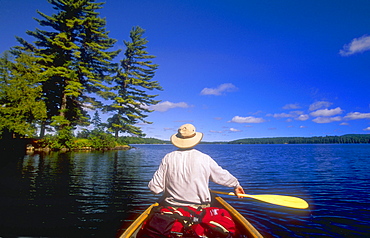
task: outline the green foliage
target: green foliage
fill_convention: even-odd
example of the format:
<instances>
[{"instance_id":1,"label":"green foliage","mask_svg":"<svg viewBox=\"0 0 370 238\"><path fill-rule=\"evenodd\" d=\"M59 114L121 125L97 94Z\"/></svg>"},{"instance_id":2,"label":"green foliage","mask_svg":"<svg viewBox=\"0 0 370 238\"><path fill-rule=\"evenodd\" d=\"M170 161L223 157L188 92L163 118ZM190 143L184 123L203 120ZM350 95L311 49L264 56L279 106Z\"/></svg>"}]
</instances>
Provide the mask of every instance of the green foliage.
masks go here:
<instances>
[{"instance_id":1,"label":"green foliage","mask_svg":"<svg viewBox=\"0 0 370 238\"><path fill-rule=\"evenodd\" d=\"M81 138L84 139L88 138L89 134L90 136L90 131L86 129L83 128L82 130L78 131L77 136L77 138Z\"/></svg>"},{"instance_id":2,"label":"green foliage","mask_svg":"<svg viewBox=\"0 0 370 238\"><path fill-rule=\"evenodd\" d=\"M106 126L104 122L103 124L101 121L101 119L98 111L95 111L94 116L92 120L93 121L91 121L95 128L96 129L100 131L103 131L105 126Z\"/></svg>"},{"instance_id":3,"label":"green foliage","mask_svg":"<svg viewBox=\"0 0 370 238\"><path fill-rule=\"evenodd\" d=\"M67 126L57 132L57 134L53 135L47 135L42 139L38 141L38 145L42 148L49 148L53 150L60 150L65 148L68 149L72 149L76 147L74 140L75 140L71 129L72 128Z\"/></svg>"},{"instance_id":4,"label":"green foliage","mask_svg":"<svg viewBox=\"0 0 370 238\"><path fill-rule=\"evenodd\" d=\"M75 139L73 142L73 149L79 149L88 148L92 148L93 146L90 140L88 139L83 139L79 138L81 139Z\"/></svg>"},{"instance_id":5,"label":"green foliage","mask_svg":"<svg viewBox=\"0 0 370 238\"><path fill-rule=\"evenodd\" d=\"M113 136L113 135L97 130L93 130L89 136L88 138L90 142L92 147L96 149L106 149L115 147L117 145L116 140Z\"/></svg>"},{"instance_id":6,"label":"green foliage","mask_svg":"<svg viewBox=\"0 0 370 238\"><path fill-rule=\"evenodd\" d=\"M140 136L144 136L144 135L139 127L129 124L124 116L119 114L116 114L110 118L107 119L108 125L108 131L116 133L115 134L115 138L118 138L118 132L125 132L136 135Z\"/></svg>"},{"instance_id":7,"label":"green foliage","mask_svg":"<svg viewBox=\"0 0 370 238\"><path fill-rule=\"evenodd\" d=\"M171 142L169 141L165 141L154 138L150 138L136 137L130 137L122 136L124 137L119 137L118 142L122 144L171 144Z\"/></svg>"},{"instance_id":8,"label":"green foliage","mask_svg":"<svg viewBox=\"0 0 370 238\"><path fill-rule=\"evenodd\" d=\"M61 144L59 139L57 135L50 135L48 134L42 139L38 141L38 146L41 148L49 148L53 150L60 150L64 148L66 148L66 146Z\"/></svg>"},{"instance_id":9,"label":"green foliage","mask_svg":"<svg viewBox=\"0 0 370 238\"><path fill-rule=\"evenodd\" d=\"M20 45L12 48L10 52L3 55L0 60L0 133L11 135L34 137L36 132L36 127L40 128L40 137L44 136L45 132L53 127L57 134L46 138L44 142L55 149L80 147L73 140L72 130L78 126L88 126L90 117L86 109L104 109L113 113L107 124L101 122L98 114L94 115L93 123L98 132L81 134L78 136L90 137L97 148L109 147L113 144L109 135L103 132L106 127L118 137L119 132L128 133L139 136L144 136L141 128L137 126L139 122L148 123L145 119L151 111L148 107L159 102L153 99L158 95L150 95L149 91L162 89L157 81L152 81L158 66L151 61L155 56L149 55L146 49L147 40L143 38L144 30L139 27L134 27L130 32L130 41L124 41L126 46L125 57L118 64L112 62L121 50L110 51L116 40L109 37L105 27L106 20L100 17L97 10L101 9L104 3L97 3L93 0L76 1L54 0L48 0L55 12L50 16L38 11L41 19L35 19L41 27L25 33L34 38L34 42L28 42L20 37L16 37ZM109 105L103 105L102 99L110 100Z\"/></svg>"},{"instance_id":10,"label":"green foliage","mask_svg":"<svg viewBox=\"0 0 370 238\"><path fill-rule=\"evenodd\" d=\"M38 141L38 146L42 148L46 148L47 147L53 150L60 150L64 148L71 149L71 150L76 149L83 149L87 147L93 149L102 150L107 149L111 149L119 145L125 145L125 143L121 142L118 143L114 136L108 133L103 132L98 130L89 131L85 131L86 138L74 137L72 133L65 128L59 131L57 135L47 135L42 139Z\"/></svg>"},{"instance_id":11,"label":"green foliage","mask_svg":"<svg viewBox=\"0 0 370 238\"><path fill-rule=\"evenodd\" d=\"M36 40L33 45L20 38L17 39L23 46L14 48L19 51L32 51L38 58L38 62L42 71L41 74L47 79L42 85L44 96L44 100L47 107L47 124L52 123L58 130L65 126L86 125L89 118L83 104L87 102L94 104L99 104L91 95L92 92L97 94L104 89L104 81L108 79L107 75L115 70L116 64L111 62L120 51L108 51L114 44L116 40L109 38L108 33L105 28L106 20L100 17L96 10L101 9L102 3L97 3L93 0L77 1L49 0L57 12L51 16L38 12L42 19L36 19L42 27L46 27L46 29L37 29L34 31L27 31L28 35L33 36Z\"/></svg>"},{"instance_id":12,"label":"green foliage","mask_svg":"<svg viewBox=\"0 0 370 238\"><path fill-rule=\"evenodd\" d=\"M31 53L20 53L13 63L10 59L10 55L6 52L0 59L1 76L0 79L0 131L7 130L14 135L23 136L34 136L36 131L35 123L42 121L46 116L46 109L45 104L42 100L42 91L41 84L44 80L36 63L36 59Z\"/></svg>"},{"instance_id":13,"label":"green foliage","mask_svg":"<svg viewBox=\"0 0 370 238\"><path fill-rule=\"evenodd\" d=\"M354 135L333 136L317 137L287 137L265 138L253 138L241 139L228 142L230 144L337 144L360 143L370 143L370 134L356 134Z\"/></svg>"},{"instance_id":14,"label":"green foliage","mask_svg":"<svg viewBox=\"0 0 370 238\"><path fill-rule=\"evenodd\" d=\"M63 147L61 148L73 148L73 134L70 126L64 126L66 127L62 127L59 131L58 129L57 135L57 139L58 143Z\"/></svg>"},{"instance_id":15,"label":"green foliage","mask_svg":"<svg viewBox=\"0 0 370 238\"><path fill-rule=\"evenodd\" d=\"M49 134L48 134L42 139L38 140L37 145L37 147L44 148L56 149L60 149L62 147L58 144L56 136L53 136Z\"/></svg>"},{"instance_id":16,"label":"green foliage","mask_svg":"<svg viewBox=\"0 0 370 238\"><path fill-rule=\"evenodd\" d=\"M206 142L202 141L201 144L334 144L338 143L342 144L363 143L370 143L370 134L347 134L349 135L336 136L314 137L287 137L265 138L251 138L236 140L228 142ZM119 143L128 144L171 144L171 142L157 139L153 138L133 137L128 137L124 136L119 138L118 141Z\"/></svg>"},{"instance_id":17,"label":"green foliage","mask_svg":"<svg viewBox=\"0 0 370 238\"><path fill-rule=\"evenodd\" d=\"M53 119L51 125L56 127L57 128L63 128L64 126L68 126L70 123L69 119L68 121L64 116L53 116L52 119Z\"/></svg>"},{"instance_id":18,"label":"green foliage","mask_svg":"<svg viewBox=\"0 0 370 238\"><path fill-rule=\"evenodd\" d=\"M147 108L151 105L156 105L159 101L153 100L157 95L148 94L150 90L162 90L158 82L153 80L158 65L152 63L152 59L156 57L148 54L146 45L148 42L143 36L145 31L139 27L134 27L130 32L131 41L125 41L126 49L124 59L120 61L120 67L117 71L117 76L113 78L116 85L106 96L114 102L106 109L117 113L115 115L108 119L108 128L115 133L115 137L118 138L118 133L121 132L139 136L144 136L140 128L134 125L140 122L151 124L151 122L146 121L147 113L152 112Z\"/></svg>"},{"instance_id":19,"label":"green foliage","mask_svg":"<svg viewBox=\"0 0 370 238\"><path fill-rule=\"evenodd\" d=\"M2 83L4 83L11 79L11 70L13 65L12 58L12 57L9 52L5 52L1 55L0 60L0 79ZM2 97L5 97L2 95L6 92L3 91L0 91Z\"/></svg>"}]
</instances>

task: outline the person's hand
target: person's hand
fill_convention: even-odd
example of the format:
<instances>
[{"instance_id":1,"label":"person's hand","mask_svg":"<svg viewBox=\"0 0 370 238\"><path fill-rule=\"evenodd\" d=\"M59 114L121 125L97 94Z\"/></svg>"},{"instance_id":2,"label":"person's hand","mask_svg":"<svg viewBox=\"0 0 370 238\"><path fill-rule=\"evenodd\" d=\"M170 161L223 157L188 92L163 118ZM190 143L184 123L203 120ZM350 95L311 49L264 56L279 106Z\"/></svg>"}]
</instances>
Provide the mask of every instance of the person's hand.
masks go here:
<instances>
[{"instance_id":1,"label":"person's hand","mask_svg":"<svg viewBox=\"0 0 370 238\"><path fill-rule=\"evenodd\" d=\"M238 198L242 198L243 197L239 195L241 194L245 194L244 190L240 185L236 187L235 186L234 191L235 193Z\"/></svg>"}]
</instances>

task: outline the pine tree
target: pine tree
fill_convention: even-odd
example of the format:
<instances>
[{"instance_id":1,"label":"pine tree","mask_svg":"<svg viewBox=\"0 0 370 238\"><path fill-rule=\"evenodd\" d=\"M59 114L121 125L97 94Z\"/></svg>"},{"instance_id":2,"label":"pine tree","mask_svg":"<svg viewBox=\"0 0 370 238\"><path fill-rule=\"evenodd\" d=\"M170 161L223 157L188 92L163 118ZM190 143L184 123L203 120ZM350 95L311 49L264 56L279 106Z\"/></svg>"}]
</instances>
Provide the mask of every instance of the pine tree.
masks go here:
<instances>
[{"instance_id":1,"label":"pine tree","mask_svg":"<svg viewBox=\"0 0 370 238\"><path fill-rule=\"evenodd\" d=\"M9 54L5 54L1 59L0 98L0 131L5 133L8 132L12 137L34 136L36 132L36 123L40 123L46 116L46 109L44 101L42 101L42 91L41 84L44 79L36 62L36 58L30 53L20 53L13 63L10 59Z\"/></svg>"},{"instance_id":2,"label":"pine tree","mask_svg":"<svg viewBox=\"0 0 370 238\"><path fill-rule=\"evenodd\" d=\"M1 55L0 60L0 117L2 118L6 117L6 114L4 110L5 110L7 102L9 101L7 97L7 92L6 90L10 80L11 80L11 69L13 64L12 59L13 59L11 53L6 51ZM0 125L1 137L3 140L4 138L8 139L13 137L13 133L10 131L5 127Z\"/></svg>"},{"instance_id":3,"label":"pine tree","mask_svg":"<svg viewBox=\"0 0 370 238\"><path fill-rule=\"evenodd\" d=\"M0 60L0 79L2 83L7 82L10 78L10 74L11 68L13 64L12 59L13 59L11 53L7 51L6 51L1 55ZM2 93L1 91L0 93ZM1 98L1 94L0 96Z\"/></svg>"},{"instance_id":4,"label":"pine tree","mask_svg":"<svg viewBox=\"0 0 370 238\"><path fill-rule=\"evenodd\" d=\"M112 60L120 51L107 51L112 47L116 40L109 38L108 33L105 28L106 20L99 17L99 13L96 11L102 8L103 3L97 3L93 0L48 0L57 12L50 16L38 11L38 13L43 19L36 19L41 26L49 28L49 31L38 29L34 31L27 31L27 34L32 36L37 39L34 43L36 47L20 38L18 40L22 46L16 48L22 50L32 50L38 58L38 63L41 65L42 73L47 80L43 82L42 86L48 113L48 119L45 123L54 125L59 130L66 128L72 128L77 125L85 125L88 121L89 117L85 109L85 103L88 103L99 106L100 102L90 95L93 93L100 95L102 91L106 89L104 82L115 69L116 65L112 63Z\"/></svg>"},{"instance_id":5,"label":"pine tree","mask_svg":"<svg viewBox=\"0 0 370 238\"><path fill-rule=\"evenodd\" d=\"M98 111L96 110L92 119L92 121L91 121L94 126L94 130L95 129L99 131L103 131L103 128L104 126L102 122Z\"/></svg>"},{"instance_id":6,"label":"pine tree","mask_svg":"<svg viewBox=\"0 0 370 238\"><path fill-rule=\"evenodd\" d=\"M109 105L108 110L116 112L114 116L108 119L108 128L115 133L116 139L119 132L128 133L135 135L142 136L144 135L140 127L134 125L140 122L150 124L151 122L146 121L147 113L153 112L147 108L160 102L153 99L158 95L152 95L148 92L155 89L162 90L162 89L158 82L152 80L155 75L155 72L158 66L157 64L153 64L152 60L156 57L151 54L150 56L146 50L148 41L143 36L145 30L139 27L133 27L130 33L131 41L123 41L126 47L125 58L120 61L120 67L117 72L117 76L113 79L116 85L110 93L109 98L113 100L113 104Z\"/></svg>"}]
</instances>

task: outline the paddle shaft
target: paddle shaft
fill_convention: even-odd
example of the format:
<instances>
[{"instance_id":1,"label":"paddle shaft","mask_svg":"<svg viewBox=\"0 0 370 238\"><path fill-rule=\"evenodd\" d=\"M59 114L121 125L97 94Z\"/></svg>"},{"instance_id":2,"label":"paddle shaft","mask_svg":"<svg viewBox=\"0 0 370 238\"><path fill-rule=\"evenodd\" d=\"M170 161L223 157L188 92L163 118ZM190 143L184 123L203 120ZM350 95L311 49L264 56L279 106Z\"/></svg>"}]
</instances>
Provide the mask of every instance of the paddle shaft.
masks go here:
<instances>
[{"instance_id":1,"label":"paddle shaft","mask_svg":"<svg viewBox=\"0 0 370 238\"><path fill-rule=\"evenodd\" d=\"M257 200L269 203L278 205L283 206L301 209L306 209L309 207L308 203L304 200L300 198L290 196L278 195L271 195L267 194L257 195L242 194L238 194L238 196L256 199ZM232 192L224 192L211 190L211 192L219 194L223 194L227 195L236 196L236 194Z\"/></svg>"}]
</instances>

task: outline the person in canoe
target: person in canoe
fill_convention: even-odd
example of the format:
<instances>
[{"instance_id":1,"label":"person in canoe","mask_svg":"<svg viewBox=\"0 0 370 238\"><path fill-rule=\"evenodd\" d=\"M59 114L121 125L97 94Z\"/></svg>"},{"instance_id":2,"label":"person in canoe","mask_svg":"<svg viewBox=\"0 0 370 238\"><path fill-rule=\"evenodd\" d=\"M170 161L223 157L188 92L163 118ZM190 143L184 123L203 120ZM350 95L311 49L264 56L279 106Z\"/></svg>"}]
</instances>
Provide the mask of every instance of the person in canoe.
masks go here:
<instances>
[{"instance_id":1,"label":"person in canoe","mask_svg":"<svg viewBox=\"0 0 370 238\"><path fill-rule=\"evenodd\" d=\"M208 185L210 180L221 185L234 188L235 194L239 195L244 194L244 190L235 177L229 172L218 165L210 156L193 148L203 139L203 133L197 132L195 127L191 124L185 124L178 129L178 133L171 136L171 143L180 149L169 153L163 158L161 163L148 185L149 189L155 194L164 193L159 204L171 206L201 206L206 207L210 205L211 201L211 196Z\"/></svg>"}]
</instances>

